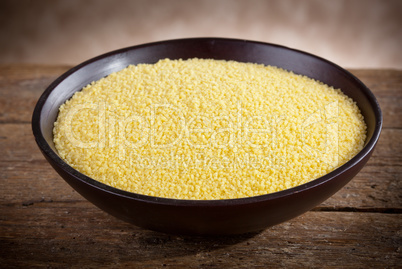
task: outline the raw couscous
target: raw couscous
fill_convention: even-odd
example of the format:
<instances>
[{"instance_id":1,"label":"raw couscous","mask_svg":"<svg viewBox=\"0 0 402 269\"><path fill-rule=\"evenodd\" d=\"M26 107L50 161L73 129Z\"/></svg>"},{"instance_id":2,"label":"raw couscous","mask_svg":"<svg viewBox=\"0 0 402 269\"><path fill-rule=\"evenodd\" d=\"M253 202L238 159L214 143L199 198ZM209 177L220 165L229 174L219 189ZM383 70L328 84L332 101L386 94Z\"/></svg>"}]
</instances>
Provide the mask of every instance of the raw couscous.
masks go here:
<instances>
[{"instance_id":1,"label":"raw couscous","mask_svg":"<svg viewBox=\"0 0 402 269\"><path fill-rule=\"evenodd\" d=\"M60 107L59 114L54 126L54 142L59 156L75 169L96 180L119 189L152 196L182 199L227 199L253 196L276 192L308 182L332 171L354 157L363 147L366 136L366 125L357 105L339 89L335 89L318 81L276 67L257 64L205 59L173 60L165 59L153 64L132 65L86 86Z\"/></svg>"}]
</instances>

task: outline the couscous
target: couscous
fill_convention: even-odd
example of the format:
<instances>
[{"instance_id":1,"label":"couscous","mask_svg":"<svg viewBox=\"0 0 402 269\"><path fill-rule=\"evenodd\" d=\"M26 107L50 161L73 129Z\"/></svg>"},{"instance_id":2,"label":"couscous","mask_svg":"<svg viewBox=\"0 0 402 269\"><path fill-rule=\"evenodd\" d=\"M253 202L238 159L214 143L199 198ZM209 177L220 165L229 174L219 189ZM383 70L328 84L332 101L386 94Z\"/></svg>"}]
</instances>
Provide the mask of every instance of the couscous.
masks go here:
<instances>
[{"instance_id":1,"label":"couscous","mask_svg":"<svg viewBox=\"0 0 402 269\"><path fill-rule=\"evenodd\" d=\"M276 67L230 61L203 59L175 60L164 59L154 64L144 64L132 65L86 86L60 107L59 114L54 126L54 142L59 156L75 169L96 180L119 189L152 196L182 199L227 199L253 196L276 192L302 184L329 173L355 156L363 147L366 136L366 125L357 105L339 89L335 89L321 82Z\"/></svg>"}]
</instances>

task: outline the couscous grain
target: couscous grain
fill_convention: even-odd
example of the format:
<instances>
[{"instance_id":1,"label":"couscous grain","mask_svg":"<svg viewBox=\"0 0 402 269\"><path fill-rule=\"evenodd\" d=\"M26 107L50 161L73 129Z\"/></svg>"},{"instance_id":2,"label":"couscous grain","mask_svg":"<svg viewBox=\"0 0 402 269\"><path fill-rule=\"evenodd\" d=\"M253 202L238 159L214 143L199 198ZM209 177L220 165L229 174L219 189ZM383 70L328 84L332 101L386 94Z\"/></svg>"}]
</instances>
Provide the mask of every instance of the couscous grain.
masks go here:
<instances>
[{"instance_id":1,"label":"couscous grain","mask_svg":"<svg viewBox=\"0 0 402 269\"><path fill-rule=\"evenodd\" d=\"M206 59L173 60L165 59L153 64L140 64L128 67L90 84L60 107L59 114L54 126L54 143L61 158L78 171L106 184L123 190L152 196L182 199L225 199L247 197L276 192L305 183L328 173L348 161L362 149L366 135L366 124L355 102L341 92L320 82L276 67L247 63Z\"/></svg>"}]
</instances>

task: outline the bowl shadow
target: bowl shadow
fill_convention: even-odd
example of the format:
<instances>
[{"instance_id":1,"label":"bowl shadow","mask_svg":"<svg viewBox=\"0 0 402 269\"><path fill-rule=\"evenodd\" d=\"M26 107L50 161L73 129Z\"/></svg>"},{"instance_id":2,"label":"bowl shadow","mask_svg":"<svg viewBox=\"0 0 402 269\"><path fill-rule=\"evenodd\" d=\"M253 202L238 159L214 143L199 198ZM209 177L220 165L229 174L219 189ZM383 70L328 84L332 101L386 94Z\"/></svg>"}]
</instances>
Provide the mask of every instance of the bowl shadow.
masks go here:
<instances>
[{"instance_id":1,"label":"bowl shadow","mask_svg":"<svg viewBox=\"0 0 402 269\"><path fill-rule=\"evenodd\" d=\"M141 229L140 232L132 234L131 238L127 238L125 242L127 245L128 249L133 249L129 247L132 245L141 249L141 254L135 259L139 261L143 261L163 259L187 256L193 256L202 253L206 253L243 243L259 235L262 231L236 235L201 236L187 235L176 235Z\"/></svg>"}]
</instances>

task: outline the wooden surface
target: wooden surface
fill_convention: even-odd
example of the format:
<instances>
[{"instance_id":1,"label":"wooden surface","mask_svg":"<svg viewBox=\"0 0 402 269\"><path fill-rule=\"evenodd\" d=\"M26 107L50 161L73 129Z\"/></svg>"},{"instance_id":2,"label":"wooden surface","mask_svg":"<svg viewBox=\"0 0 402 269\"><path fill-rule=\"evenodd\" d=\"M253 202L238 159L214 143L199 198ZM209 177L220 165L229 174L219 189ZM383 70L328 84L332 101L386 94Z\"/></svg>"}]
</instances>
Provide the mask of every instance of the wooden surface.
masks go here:
<instances>
[{"instance_id":1,"label":"wooden surface","mask_svg":"<svg viewBox=\"0 0 402 269\"><path fill-rule=\"evenodd\" d=\"M364 169L343 189L319 206L299 217L256 234L226 237L192 237L168 235L142 229L123 222L103 212L85 200L57 175L39 152L32 134L30 122L34 105L45 88L68 68L63 66L15 65L0 67L0 264L0 268L19 267L23 268L42 267L57 267L92 268L96 267L189 268L254 267L267 268L290 267L321 268L329 267L344 268L402 268L402 71L388 70L350 70L372 90L380 102L384 115L384 128L378 145L372 157Z\"/></svg>"}]
</instances>

